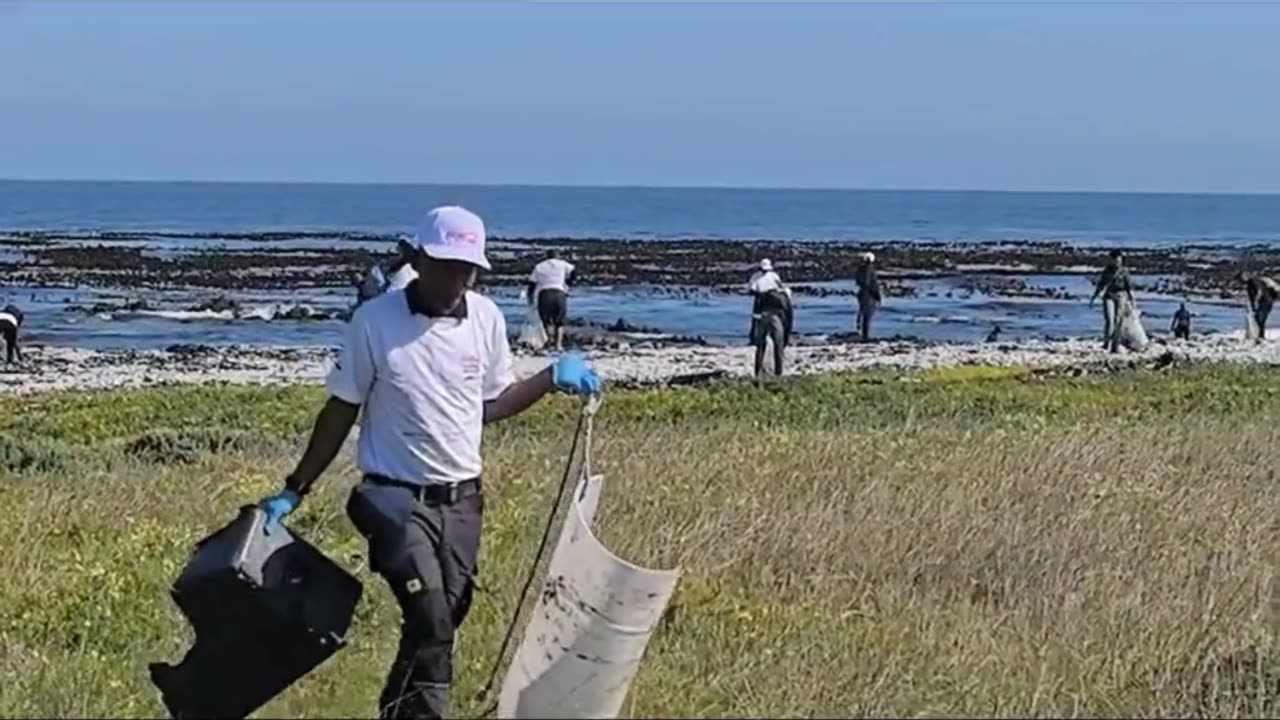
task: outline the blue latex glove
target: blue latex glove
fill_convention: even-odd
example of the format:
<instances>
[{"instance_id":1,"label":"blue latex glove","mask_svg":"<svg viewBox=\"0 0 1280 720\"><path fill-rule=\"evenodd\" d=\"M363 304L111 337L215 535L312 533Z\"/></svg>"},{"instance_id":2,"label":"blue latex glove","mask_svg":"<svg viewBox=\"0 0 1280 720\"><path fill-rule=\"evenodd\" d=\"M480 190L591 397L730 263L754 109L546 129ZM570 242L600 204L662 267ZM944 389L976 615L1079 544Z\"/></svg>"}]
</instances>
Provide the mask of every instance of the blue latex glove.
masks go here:
<instances>
[{"instance_id":1,"label":"blue latex glove","mask_svg":"<svg viewBox=\"0 0 1280 720\"><path fill-rule=\"evenodd\" d=\"M260 502L260 506L265 512L267 516L264 531L268 534L279 528L281 520L292 512L301 503L301 496L291 489L287 489L278 494L264 499Z\"/></svg>"},{"instance_id":2,"label":"blue latex glove","mask_svg":"<svg viewBox=\"0 0 1280 720\"><path fill-rule=\"evenodd\" d=\"M583 355L575 352L562 354L555 362L553 366L553 383L557 387L570 392L585 395L599 395L602 391L602 383Z\"/></svg>"}]
</instances>

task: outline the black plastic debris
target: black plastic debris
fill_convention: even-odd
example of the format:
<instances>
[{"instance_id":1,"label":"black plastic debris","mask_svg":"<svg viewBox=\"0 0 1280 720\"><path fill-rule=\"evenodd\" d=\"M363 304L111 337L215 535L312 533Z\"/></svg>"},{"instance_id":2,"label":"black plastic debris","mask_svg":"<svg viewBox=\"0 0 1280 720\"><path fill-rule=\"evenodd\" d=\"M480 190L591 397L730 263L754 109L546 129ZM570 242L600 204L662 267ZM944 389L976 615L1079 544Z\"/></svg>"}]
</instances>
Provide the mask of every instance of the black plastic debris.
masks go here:
<instances>
[{"instance_id":1,"label":"black plastic debris","mask_svg":"<svg viewBox=\"0 0 1280 720\"><path fill-rule=\"evenodd\" d=\"M188 563L172 588L171 595L194 629L196 640L179 665L153 663L149 666L152 682L160 689L165 706L174 718L245 718L342 648L362 591L361 583L314 547L282 526L264 533L265 513L257 506L245 506L234 521L198 543Z\"/></svg>"}]
</instances>

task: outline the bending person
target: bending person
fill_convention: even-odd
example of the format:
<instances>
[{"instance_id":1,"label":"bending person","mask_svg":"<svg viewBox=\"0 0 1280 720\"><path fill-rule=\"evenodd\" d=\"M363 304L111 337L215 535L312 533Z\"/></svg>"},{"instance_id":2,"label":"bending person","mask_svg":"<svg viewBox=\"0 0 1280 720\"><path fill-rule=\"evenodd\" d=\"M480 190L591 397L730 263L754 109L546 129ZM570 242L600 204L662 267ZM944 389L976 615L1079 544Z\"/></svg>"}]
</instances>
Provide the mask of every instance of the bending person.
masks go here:
<instances>
[{"instance_id":1,"label":"bending person","mask_svg":"<svg viewBox=\"0 0 1280 720\"><path fill-rule=\"evenodd\" d=\"M536 303L539 315L548 336L549 341L553 342L557 351L563 350L564 327L567 319L568 292L570 284L576 279L576 269L573 264L561 259L557 250L553 249L547 251L546 258L534 267L528 281L528 294L531 303Z\"/></svg>"},{"instance_id":2,"label":"bending person","mask_svg":"<svg viewBox=\"0 0 1280 720\"><path fill-rule=\"evenodd\" d=\"M1280 292L1280 283L1268 277L1251 273L1240 273L1238 278L1245 286L1249 310L1258 330L1257 342L1262 342L1266 336L1266 325L1271 311Z\"/></svg>"},{"instance_id":3,"label":"bending person","mask_svg":"<svg viewBox=\"0 0 1280 720\"><path fill-rule=\"evenodd\" d=\"M24 315L19 308L12 304L4 307L3 311L0 311L0 334L6 345L6 364L12 364L17 361L21 361L21 353L19 343L19 331L23 322Z\"/></svg>"}]
</instances>

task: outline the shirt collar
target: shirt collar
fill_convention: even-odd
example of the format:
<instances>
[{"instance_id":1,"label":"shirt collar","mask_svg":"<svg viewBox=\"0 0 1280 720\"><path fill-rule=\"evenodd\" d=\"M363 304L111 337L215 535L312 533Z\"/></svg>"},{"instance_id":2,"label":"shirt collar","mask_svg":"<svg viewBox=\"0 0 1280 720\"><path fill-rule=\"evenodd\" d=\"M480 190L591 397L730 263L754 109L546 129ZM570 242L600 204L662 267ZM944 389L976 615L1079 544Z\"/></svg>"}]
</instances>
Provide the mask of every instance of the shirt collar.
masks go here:
<instances>
[{"instance_id":1,"label":"shirt collar","mask_svg":"<svg viewBox=\"0 0 1280 720\"><path fill-rule=\"evenodd\" d=\"M441 314L432 312L422 304L416 291L420 279L415 278L404 288L408 307L411 314L424 316L430 318L446 317L458 320L466 319L468 315L467 303L465 294L451 312Z\"/></svg>"}]
</instances>

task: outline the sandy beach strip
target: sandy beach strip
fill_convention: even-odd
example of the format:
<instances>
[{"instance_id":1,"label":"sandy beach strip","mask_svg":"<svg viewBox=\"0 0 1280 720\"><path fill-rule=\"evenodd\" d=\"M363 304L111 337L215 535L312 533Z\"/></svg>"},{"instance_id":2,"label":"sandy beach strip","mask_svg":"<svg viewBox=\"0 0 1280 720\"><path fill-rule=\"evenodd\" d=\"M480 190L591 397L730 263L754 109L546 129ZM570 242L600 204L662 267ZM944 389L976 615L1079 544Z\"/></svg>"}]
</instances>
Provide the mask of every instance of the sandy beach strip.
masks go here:
<instances>
[{"instance_id":1,"label":"sandy beach strip","mask_svg":"<svg viewBox=\"0 0 1280 720\"><path fill-rule=\"evenodd\" d=\"M322 382L336 353L330 348L209 347L148 351L102 351L49 346L28 348L23 364L0 368L0 393L19 394L61 390L85 390L177 384L285 384ZM987 344L930 344L907 341L799 346L789 349L787 374L809 374L890 368L907 370L972 365L1041 369L1123 365L1209 362L1280 365L1280 339L1258 344L1247 342L1238 334L1209 335L1186 343L1153 342L1143 353L1106 354L1095 339L1029 341ZM654 386L691 383L714 378L740 378L750 376L754 350L744 347L670 347L598 350L588 353L607 383L622 386ZM518 353L516 360L517 375L526 376L547 366L548 357Z\"/></svg>"}]
</instances>

